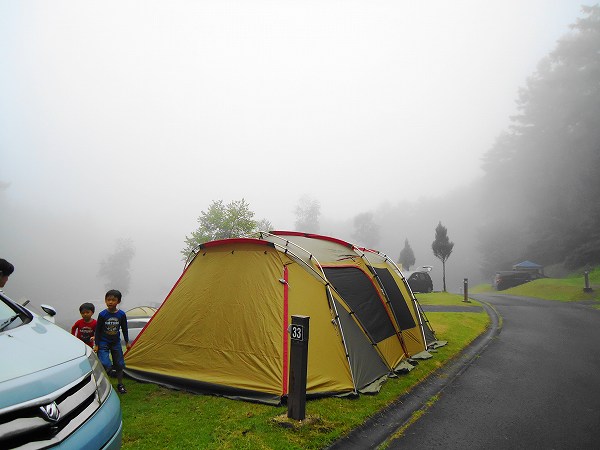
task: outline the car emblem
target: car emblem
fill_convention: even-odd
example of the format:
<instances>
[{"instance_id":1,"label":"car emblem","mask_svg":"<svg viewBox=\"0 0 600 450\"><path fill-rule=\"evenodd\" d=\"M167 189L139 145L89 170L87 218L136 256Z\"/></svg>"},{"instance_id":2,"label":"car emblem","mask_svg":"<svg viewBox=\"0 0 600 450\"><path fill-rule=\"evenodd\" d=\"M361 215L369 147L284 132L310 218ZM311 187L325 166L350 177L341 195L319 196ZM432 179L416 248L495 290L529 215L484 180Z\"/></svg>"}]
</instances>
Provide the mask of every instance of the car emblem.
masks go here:
<instances>
[{"instance_id":1,"label":"car emblem","mask_svg":"<svg viewBox=\"0 0 600 450\"><path fill-rule=\"evenodd\" d=\"M46 419L52 422L56 422L59 420L60 416L60 412L58 406L55 401L51 403L40 407L40 408Z\"/></svg>"}]
</instances>

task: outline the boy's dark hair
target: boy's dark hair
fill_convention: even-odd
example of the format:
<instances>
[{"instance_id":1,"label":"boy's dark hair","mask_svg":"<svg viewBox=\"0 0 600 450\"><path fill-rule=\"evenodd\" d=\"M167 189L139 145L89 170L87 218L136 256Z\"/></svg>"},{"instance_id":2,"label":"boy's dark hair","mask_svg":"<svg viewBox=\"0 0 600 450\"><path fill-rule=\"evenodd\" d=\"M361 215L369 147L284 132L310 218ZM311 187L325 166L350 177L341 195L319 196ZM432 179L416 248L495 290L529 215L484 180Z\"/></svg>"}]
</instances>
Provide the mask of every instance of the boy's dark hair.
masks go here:
<instances>
[{"instance_id":1,"label":"boy's dark hair","mask_svg":"<svg viewBox=\"0 0 600 450\"><path fill-rule=\"evenodd\" d=\"M14 271L14 267L11 263L4 259L0 259L0 276L10 276Z\"/></svg>"},{"instance_id":2,"label":"boy's dark hair","mask_svg":"<svg viewBox=\"0 0 600 450\"><path fill-rule=\"evenodd\" d=\"M112 289L113 290L109 290L105 295L105 299L109 297L110 296L112 296L118 299L118 303L120 303L122 298L122 295L120 291Z\"/></svg>"},{"instance_id":3,"label":"boy's dark hair","mask_svg":"<svg viewBox=\"0 0 600 450\"><path fill-rule=\"evenodd\" d=\"M95 311L95 307L92 303L86 302L87 303L83 303L79 308L79 311L80 313L86 310L88 310L92 312L93 314Z\"/></svg>"}]
</instances>

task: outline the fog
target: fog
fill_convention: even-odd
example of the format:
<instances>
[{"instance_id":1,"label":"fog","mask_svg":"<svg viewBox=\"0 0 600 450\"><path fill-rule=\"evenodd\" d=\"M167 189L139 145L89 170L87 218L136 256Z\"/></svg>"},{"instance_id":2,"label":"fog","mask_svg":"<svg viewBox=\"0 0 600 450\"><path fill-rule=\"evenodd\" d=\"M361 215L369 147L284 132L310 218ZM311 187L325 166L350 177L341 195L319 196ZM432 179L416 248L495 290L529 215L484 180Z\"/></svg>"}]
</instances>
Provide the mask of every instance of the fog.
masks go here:
<instances>
[{"instance_id":1,"label":"fog","mask_svg":"<svg viewBox=\"0 0 600 450\"><path fill-rule=\"evenodd\" d=\"M435 289L441 289L441 263L433 258L431 247L437 222L442 221L456 247L447 264L448 290L458 290L464 277L477 280L477 249L469 218L478 212L469 210L481 172L481 158L514 115L517 90L580 14L580 2L569 0L417 2L399 1L257 1L85 2L60 0L52 2L3 1L0 5L0 124L0 256L17 266L4 290L10 297L52 304L66 320L77 318L77 306L87 300L102 308L105 286L98 274L101 261L113 252L118 239L131 239L136 251L131 264L131 285L122 307L161 303L181 273L184 238L196 228L196 218L215 200L247 200L257 219L267 218L276 229L294 229L294 208L304 195L319 200L321 207L321 233L351 240L352 217L361 212L373 212L381 229L380 249L395 259L408 238L419 264L433 264Z\"/></svg>"}]
</instances>

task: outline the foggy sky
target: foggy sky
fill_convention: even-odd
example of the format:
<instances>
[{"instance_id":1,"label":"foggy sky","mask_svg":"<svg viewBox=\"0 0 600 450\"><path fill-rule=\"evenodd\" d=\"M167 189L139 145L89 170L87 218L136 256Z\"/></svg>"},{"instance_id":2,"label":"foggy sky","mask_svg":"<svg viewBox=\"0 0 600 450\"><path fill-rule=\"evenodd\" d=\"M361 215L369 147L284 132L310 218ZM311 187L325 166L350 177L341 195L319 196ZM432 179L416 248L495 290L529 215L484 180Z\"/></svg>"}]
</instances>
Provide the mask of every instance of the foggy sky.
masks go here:
<instances>
[{"instance_id":1,"label":"foggy sky","mask_svg":"<svg viewBox=\"0 0 600 450\"><path fill-rule=\"evenodd\" d=\"M509 122L519 88L580 14L580 2L571 0L417 2L399 1L183 1L155 2L3 1L0 5L0 181L10 184L1 193L0 254L18 267L4 291L15 298L26 297L76 310L81 302L93 300L100 307L105 289L97 274L100 261L113 251L117 238L132 238L136 248L127 307L162 301L181 272L184 237L196 228L196 218L215 200L231 201L245 198L258 219L266 218L278 229L294 229L294 207L304 194L320 200L324 223L343 224L357 214L424 197L436 199L469 185L481 175L480 159ZM406 237L402 233L382 241L382 250L397 258ZM410 241L431 243L438 217L426 226L427 237L415 236ZM417 257L430 250L412 245Z\"/></svg>"}]
</instances>

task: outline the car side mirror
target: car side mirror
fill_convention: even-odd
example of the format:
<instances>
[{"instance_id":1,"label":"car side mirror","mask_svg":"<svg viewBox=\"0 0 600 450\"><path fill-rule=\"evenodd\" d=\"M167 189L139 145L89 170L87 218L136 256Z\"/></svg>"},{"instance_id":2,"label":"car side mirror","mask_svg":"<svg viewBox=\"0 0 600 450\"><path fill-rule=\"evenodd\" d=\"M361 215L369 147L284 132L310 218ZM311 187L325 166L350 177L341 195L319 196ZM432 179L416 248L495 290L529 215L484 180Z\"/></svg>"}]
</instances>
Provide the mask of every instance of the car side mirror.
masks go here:
<instances>
[{"instance_id":1,"label":"car side mirror","mask_svg":"<svg viewBox=\"0 0 600 450\"><path fill-rule=\"evenodd\" d=\"M55 309L51 306L43 304L39 306L48 316L52 317L56 315L57 313Z\"/></svg>"}]
</instances>

